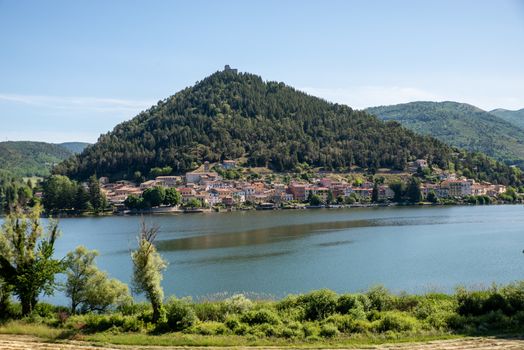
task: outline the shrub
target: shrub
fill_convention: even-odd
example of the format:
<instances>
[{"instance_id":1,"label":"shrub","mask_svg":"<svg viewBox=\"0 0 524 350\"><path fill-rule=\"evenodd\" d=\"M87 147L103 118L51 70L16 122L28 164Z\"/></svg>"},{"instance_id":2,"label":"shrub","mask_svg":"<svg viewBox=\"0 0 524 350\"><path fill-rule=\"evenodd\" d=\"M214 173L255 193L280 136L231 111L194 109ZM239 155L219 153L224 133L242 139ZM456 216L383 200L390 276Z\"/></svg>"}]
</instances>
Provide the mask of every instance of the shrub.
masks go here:
<instances>
[{"instance_id":1,"label":"shrub","mask_svg":"<svg viewBox=\"0 0 524 350\"><path fill-rule=\"evenodd\" d=\"M234 331L235 330L242 325L241 324L241 323L237 316L228 316L224 322L225 326Z\"/></svg>"},{"instance_id":2,"label":"shrub","mask_svg":"<svg viewBox=\"0 0 524 350\"><path fill-rule=\"evenodd\" d=\"M248 312L241 317L242 322L244 322L250 325L263 324L272 324L274 325L280 323L280 319L276 313L270 310L266 309L261 309L259 310L253 310Z\"/></svg>"},{"instance_id":3,"label":"shrub","mask_svg":"<svg viewBox=\"0 0 524 350\"><path fill-rule=\"evenodd\" d=\"M176 299L172 298L166 305L166 309L167 325L170 330L177 331L181 331L191 326L198 320L196 316L195 312L191 306L187 301L180 299Z\"/></svg>"},{"instance_id":4,"label":"shrub","mask_svg":"<svg viewBox=\"0 0 524 350\"><path fill-rule=\"evenodd\" d=\"M139 314L144 315L144 314L152 312L152 309L150 304L145 302L141 302L137 303L133 301L132 301L121 304L117 307L117 311L121 312L124 315L137 315Z\"/></svg>"},{"instance_id":5,"label":"shrub","mask_svg":"<svg viewBox=\"0 0 524 350\"><path fill-rule=\"evenodd\" d=\"M347 314L350 310L359 308L364 309L364 307L356 295L352 294L346 294L342 295L338 298L337 303L336 311L342 314Z\"/></svg>"},{"instance_id":6,"label":"shrub","mask_svg":"<svg viewBox=\"0 0 524 350\"><path fill-rule=\"evenodd\" d=\"M402 312L390 311L382 314L380 318L375 325L375 330L379 332L383 332L390 331L398 332L413 331L421 327L419 323L418 323L417 319L407 314Z\"/></svg>"},{"instance_id":7,"label":"shrub","mask_svg":"<svg viewBox=\"0 0 524 350\"><path fill-rule=\"evenodd\" d=\"M329 323L322 325L319 334L320 336L326 338L331 338L336 336L339 332L336 326L330 323Z\"/></svg>"},{"instance_id":8,"label":"shrub","mask_svg":"<svg viewBox=\"0 0 524 350\"><path fill-rule=\"evenodd\" d=\"M369 299L370 303L370 308L380 311L384 311L391 310L394 302L394 298L385 287L381 286L377 286L370 289L366 294Z\"/></svg>"},{"instance_id":9,"label":"shrub","mask_svg":"<svg viewBox=\"0 0 524 350\"><path fill-rule=\"evenodd\" d=\"M195 304L193 306L196 315L200 321L211 321L222 322L225 320L227 311L226 312L226 307L224 303L216 302L205 302L201 303Z\"/></svg>"},{"instance_id":10,"label":"shrub","mask_svg":"<svg viewBox=\"0 0 524 350\"><path fill-rule=\"evenodd\" d=\"M320 333L320 329L317 323L307 322L305 324L304 322L302 329L305 337L308 338L313 337L311 336L316 336Z\"/></svg>"},{"instance_id":11,"label":"shrub","mask_svg":"<svg viewBox=\"0 0 524 350\"><path fill-rule=\"evenodd\" d=\"M501 288L500 292L504 297L506 301L507 313L513 315L524 311L524 280L519 282L510 284L502 288Z\"/></svg>"},{"instance_id":12,"label":"shrub","mask_svg":"<svg viewBox=\"0 0 524 350\"><path fill-rule=\"evenodd\" d=\"M471 316L479 316L492 311L503 310L508 309L504 298L495 290L472 291L468 291L464 289L458 289L456 294L458 305L457 311L460 315Z\"/></svg>"},{"instance_id":13,"label":"shrub","mask_svg":"<svg viewBox=\"0 0 524 350\"><path fill-rule=\"evenodd\" d=\"M188 333L206 335L221 335L226 334L230 332L223 323L217 322L203 322L192 326L192 327L186 329L185 332Z\"/></svg>"},{"instance_id":14,"label":"shrub","mask_svg":"<svg viewBox=\"0 0 524 350\"><path fill-rule=\"evenodd\" d=\"M300 305L304 308L305 318L309 320L321 320L335 313L337 305L337 294L334 292L329 290L323 289L306 294L298 297L297 302Z\"/></svg>"},{"instance_id":15,"label":"shrub","mask_svg":"<svg viewBox=\"0 0 524 350\"><path fill-rule=\"evenodd\" d=\"M224 303L225 309L227 313L240 314L252 309L253 305L252 301L247 298L242 294L236 294L231 297L225 300Z\"/></svg>"}]
</instances>

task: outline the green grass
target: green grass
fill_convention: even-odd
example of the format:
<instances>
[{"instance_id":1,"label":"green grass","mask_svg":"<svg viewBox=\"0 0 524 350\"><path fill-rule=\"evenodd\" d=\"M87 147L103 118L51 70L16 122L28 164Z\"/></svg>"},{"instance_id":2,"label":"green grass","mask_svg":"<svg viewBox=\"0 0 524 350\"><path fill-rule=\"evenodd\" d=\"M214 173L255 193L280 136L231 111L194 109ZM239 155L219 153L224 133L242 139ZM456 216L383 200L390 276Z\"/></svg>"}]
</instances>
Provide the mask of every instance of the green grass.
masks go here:
<instances>
[{"instance_id":1,"label":"green grass","mask_svg":"<svg viewBox=\"0 0 524 350\"><path fill-rule=\"evenodd\" d=\"M370 335L364 335L342 336L331 339L301 340L290 340L279 338L258 338L251 336L221 335L204 335L177 333L169 333L158 335L153 335L139 332L133 333L114 333L110 331L86 335L79 332L73 332L43 324L35 324L22 321L10 321L0 326L0 334L10 334L34 336L46 341L59 341L71 339L84 341L97 344L131 345L138 346L230 346L267 346L315 348L322 347L352 347L390 343L423 342L438 340L463 338L465 336L446 333L429 332L402 336Z\"/></svg>"}]
</instances>

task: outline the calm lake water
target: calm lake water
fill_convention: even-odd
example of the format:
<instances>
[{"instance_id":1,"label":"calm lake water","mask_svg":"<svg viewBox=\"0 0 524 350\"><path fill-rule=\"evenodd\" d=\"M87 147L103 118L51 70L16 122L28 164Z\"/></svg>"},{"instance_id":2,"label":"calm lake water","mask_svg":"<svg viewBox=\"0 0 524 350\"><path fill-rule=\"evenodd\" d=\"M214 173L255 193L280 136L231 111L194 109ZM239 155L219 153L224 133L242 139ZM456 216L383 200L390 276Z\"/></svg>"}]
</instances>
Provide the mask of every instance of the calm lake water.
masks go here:
<instances>
[{"instance_id":1,"label":"calm lake water","mask_svg":"<svg viewBox=\"0 0 524 350\"><path fill-rule=\"evenodd\" d=\"M489 285L493 282L506 283L524 278L524 206L502 206L371 208L264 212L260 211L202 214L187 214L145 217L148 222L158 224L161 228L158 238L158 248L169 263L163 283L166 295L203 297L225 292L252 292L275 297L322 288L329 288L339 292L351 292L364 290L373 285L382 284L396 292L452 291L457 285L476 287ZM129 251L136 246L136 235L140 221L140 217L105 217L101 218L70 218L61 220L62 237L57 241L57 256L62 256L80 244L99 251L98 266L114 277L129 283L132 270ZM65 303L64 297L56 294L51 301Z\"/></svg>"}]
</instances>

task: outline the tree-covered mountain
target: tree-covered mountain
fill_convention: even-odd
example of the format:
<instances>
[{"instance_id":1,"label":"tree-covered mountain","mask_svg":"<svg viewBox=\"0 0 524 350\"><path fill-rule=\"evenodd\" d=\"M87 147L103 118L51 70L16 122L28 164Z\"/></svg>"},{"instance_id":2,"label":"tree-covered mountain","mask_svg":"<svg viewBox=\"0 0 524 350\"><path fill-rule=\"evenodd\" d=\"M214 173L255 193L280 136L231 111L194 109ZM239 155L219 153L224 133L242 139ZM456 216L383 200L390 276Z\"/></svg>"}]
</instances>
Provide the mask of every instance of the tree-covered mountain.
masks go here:
<instances>
[{"instance_id":1,"label":"tree-covered mountain","mask_svg":"<svg viewBox=\"0 0 524 350\"><path fill-rule=\"evenodd\" d=\"M500 118L505 120L510 123L511 123L520 128L524 129L524 108L519 110L496 109L489 112L494 115L495 115Z\"/></svg>"},{"instance_id":2,"label":"tree-covered mountain","mask_svg":"<svg viewBox=\"0 0 524 350\"><path fill-rule=\"evenodd\" d=\"M55 144L42 142L24 141L9 141L5 142L0 142L0 172L18 177L27 176L45 176L49 175L52 168L55 165L84 149L89 144L72 142L73 143Z\"/></svg>"},{"instance_id":3,"label":"tree-covered mountain","mask_svg":"<svg viewBox=\"0 0 524 350\"><path fill-rule=\"evenodd\" d=\"M58 144L58 145L68 150L72 153L74 154L78 154L82 152L86 147L90 145L89 143L81 142L65 142Z\"/></svg>"},{"instance_id":4,"label":"tree-covered mountain","mask_svg":"<svg viewBox=\"0 0 524 350\"><path fill-rule=\"evenodd\" d=\"M395 122L384 122L363 111L356 111L345 105L333 104L311 96L278 82L264 82L259 76L228 70L218 72L164 100L129 121L119 124L110 132L101 136L97 143L57 166L55 172L84 180L95 172L99 176L108 176L114 179L132 177L135 170L147 175L153 167L171 166L174 173L183 173L194 169L205 161L214 161L244 157L250 166L267 166L277 171L292 170L301 163L330 170L335 169L343 170L353 166L374 169L381 167L404 169L409 161L425 157L429 162L442 168L454 167L474 177L505 183L520 181L509 167L495 162L482 155L459 154L448 146L432 137L418 135Z\"/></svg>"},{"instance_id":5,"label":"tree-covered mountain","mask_svg":"<svg viewBox=\"0 0 524 350\"><path fill-rule=\"evenodd\" d=\"M418 133L433 136L448 144L471 151L479 151L510 164L524 166L524 130L490 113L468 104L453 102L413 102L404 104L368 108L366 111L386 121L398 121L404 126Z\"/></svg>"}]
</instances>

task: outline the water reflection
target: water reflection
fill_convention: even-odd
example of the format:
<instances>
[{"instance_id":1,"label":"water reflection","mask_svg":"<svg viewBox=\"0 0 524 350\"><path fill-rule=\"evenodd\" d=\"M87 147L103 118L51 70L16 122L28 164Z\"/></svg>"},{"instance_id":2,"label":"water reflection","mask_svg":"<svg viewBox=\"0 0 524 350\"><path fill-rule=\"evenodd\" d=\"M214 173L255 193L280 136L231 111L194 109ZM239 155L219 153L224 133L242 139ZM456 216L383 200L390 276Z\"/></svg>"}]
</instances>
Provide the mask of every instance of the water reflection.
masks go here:
<instances>
[{"instance_id":1,"label":"water reflection","mask_svg":"<svg viewBox=\"0 0 524 350\"><path fill-rule=\"evenodd\" d=\"M289 240L303 238L309 235L330 233L345 229L385 226L434 225L456 223L457 221L466 222L465 218L459 218L450 221L449 217L403 217L399 218L365 219L359 220L332 221L318 222L268 227L237 232L232 232L205 234L187 237L183 237L158 241L157 248L162 251L198 250L202 249L229 248L245 246L268 244ZM332 244L334 245L347 244L346 242Z\"/></svg>"}]
</instances>

